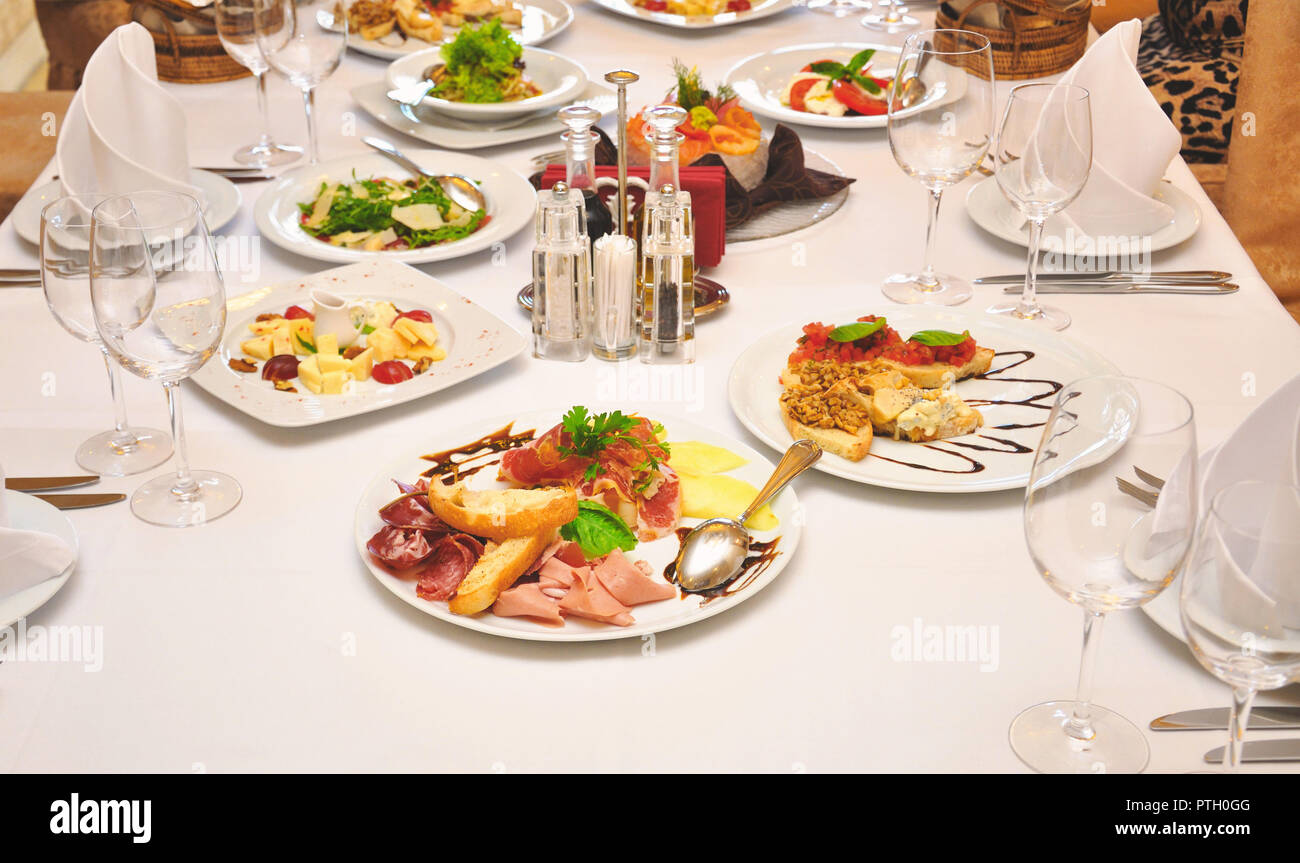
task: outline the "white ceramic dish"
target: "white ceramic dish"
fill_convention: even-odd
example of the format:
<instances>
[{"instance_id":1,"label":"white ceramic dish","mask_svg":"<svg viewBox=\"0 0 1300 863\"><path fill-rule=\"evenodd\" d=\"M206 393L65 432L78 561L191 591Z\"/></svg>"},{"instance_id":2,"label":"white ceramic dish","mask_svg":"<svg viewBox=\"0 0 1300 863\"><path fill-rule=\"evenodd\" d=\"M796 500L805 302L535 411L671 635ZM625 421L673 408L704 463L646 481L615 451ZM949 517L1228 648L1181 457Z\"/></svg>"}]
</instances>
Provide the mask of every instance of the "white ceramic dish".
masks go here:
<instances>
[{"instance_id":1,"label":"white ceramic dish","mask_svg":"<svg viewBox=\"0 0 1300 863\"><path fill-rule=\"evenodd\" d=\"M1098 353L1055 332L1028 323L957 309L919 306L899 307L886 303L868 304L831 314L805 312L798 321L757 339L734 363L729 380L729 398L733 412L750 431L773 448L783 451L793 441L781 418L778 398L782 390L778 378L807 320L840 325L867 314L882 313L904 339L922 329L969 330L979 344L999 352L988 375L957 383L957 392L981 411L985 424L973 434L930 444L895 441L878 434L866 459L855 462L827 453L814 466L821 471L866 484L914 491L959 493L980 492L1023 487L1027 482L1041 428L1059 385L1089 375L1117 373L1116 367ZM999 429L1003 424L1027 427Z\"/></svg>"},{"instance_id":2,"label":"white ceramic dish","mask_svg":"<svg viewBox=\"0 0 1300 863\"><path fill-rule=\"evenodd\" d=\"M76 554L79 550L76 532L69 518L54 506L34 496L0 488L0 493L4 498L10 528L37 531L55 535L69 544ZM0 596L0 627L9 626L40 608L64 586L77 566L75 562L59 575L15 593Z\"/></svg>"},{"instance_id":3,"label":"white ceramic dish","mask_svg":"<svg viewBox=\"0 0 1300 863\"><path fill-rule=\"evenodd\" d=\"M699 15L689 16L649 11L626 0L594 0L595 4L618 14L670 27L684 29L705 29L730 26L775 15L795 6L795 0L752 0L751 10L736 12L725 12L712 15Z\"/></svg>"},{"instance_id":4,"label":"white ceramic dish","mask_svg":"<svg viewBox=\"0 0 1300 863\"><path fill-rule=\"evenodd\" d=\"M351 91L353 97L366 112L390 128L433 145L454 150L468 150L546 137L556 137L566 129L555 117L554 112L544 112L524 118L523 123L512 120L501 123L471 124L444 116L422 105L414 108L406 108L387 98L388 85L383 81L358 86ZM586 89L570 104L585 105L605 115L616 109L616 96L610 88L597 82L589 82Z\"/></svg>"},{"instance_id":5,"label":"white ceramic dish","mask_svg":"<svg viewBox=\"0 0 1300 863\"><path fill-rule=\"evenodd\" d=\"M990 176L980 181L969 190L966 197L967 212L975 223L990 234L1027 248L1029 240L1028 226L997 185L996 178ZM1200 208L1190 196L1167 181L1162 181L1153 197L1174 208L1173 220L1150 236L1150 251L1160 251L1180 244L1195 234L1201 223ZM1055 218L1049 218L1044 227L1043 250L1070 251L1065 244L1070 235ZM1140 254L1145 238L1139 238L1136 248L1122 236L1114 238L1117 242L1116 254ZM1096 241L1085 236L1075 236L1075 247L1079 252L1098 248Z\"/></svg>"},{"instance_id":6,"label":"white ceramic dish","mask_svg":"<svg viewBox=\"0 0 1300 863\"><path fill-rule=\"evenodd\" d=\"M209 231L215 233L227 224L238 214L243 199L237 186L229 180L213 173L192 168L189 182L201 189L206 201L204 215ZM33 245L39 245L41 212L46 204L61 197L63 193L59 182L55 180L30 189L14 207L11 216L14 227L19 236Z\"/></svg>"},{"instance_id":7,"label":"white ceramic dish","mask_svg":"<svg viewBox=\"0 0 1300 863\"><path fill-rule=\"evenodd\" d=\"M193 376L194 383L224 402L267 424L285 427L308 426L367 413L417 399L464 382L511 360L526 349L527 341L518 331L433 277L395 261L376 260L319 272L302 279L262 288L228 299L228 320L219 353ZM424 309L431 312L447 357L410 381L385 386L374 381L353 382L350 394L314 395L298 382L297 393L280 392L256 373L239 373L228 367L228 359L244 357L239 343L252 337L247 325L263 312L281 313L293 303L311 309L310 291L320 286L349 300L390 300L403 310Z\"/></svg>"},{"instance_id":8,"label":"white ceramic dish","mask_svg":"<svg viewBox=\"0 0 1300 863\"><path fill-rule=\"evenodd\" d=\"M427 95L422 103L437 112L461 120L475 122L500 121L527 115L568 104L586 89L588 75L581 65L559 54L534 48L524 48L522 58L525 64L524 74L541 89L540 95L511 102L483 103L456 102ZM389 65L386 74L386 80L390 88L404 88L424 79L424 72L431 66L442 62L438 48L431 48L407 55Z\"/></svg>"},{"instance_id":9,"label":"white ceramic dish","mask_svg":"<svg viewBox=\"0 0 1300 863\"><path fill-rule=\"evenodd\" d=\"M313 201L322 181L351 182L353 175L361 179L376 176L404 179L411 174L382 154L371 152L298 168L278 178L261 193L254 210L255 221L263 236L280 247L303 256L330 262L350 262L381 259L413 263L424 263L460 257L486 248L511 236L532 221L537 193L524 177L497 162L471 155L433 150L406 149L406 155L429 172L459 173L478 182L487 200L488 223L466 238L442 244L407 250L368 251L333 246L310 235L301 228L298 204Z\"/></svg>"},{"instance_id":10,"label":"white ceramic dish","mask_svg":"<svg viewBox=\"0 0 1300 863\"><path fill-rule=\"evenodd\" d=\"M734 65L723 80L736 91L744 106L755 113L783 122L826 128L848 129L883 128L887 125L887 115L834 117L795 110L781 103L781 98L792 76L809 64L821 60L846 62L863 49L875 49L877 53L872 57L870 71L877 77L893 77L899 54L898 48L876 43L819 43L809 45L789 46L751 56ZM908 114L930 109L956 98L957 94L930 91L924 100L908 109Z\"/></svg>"},{"instance_id":11,"label":"white ceramic dish","mask_svg":"<svg viewBox=\"0 0 1300 863\"><path fill-rule=\"evenodd\" d=\"M507 25L506 30L522 45L535 45L543 43L556 36L572 23L574 16L572 8L563 0L529 0L511 4L523 10L523 20L519 27ZM431 47L432 43L413 37L403 39L397 32L379 40L367 40L358 33L351 31L348 35L348 47L360 53L384 59L392 60ZM454 37L460 28L444 27L444 42Z\"/></svg>"},{"instance_id":12,"label":"white ceramic dish","mask_svg":"<svg viewBox=\"0 0 1300 863\"><path fill-rule=\"evenodd\" d=\"M392 479L414 482L431 465L414 452L382 469L365 489L358 504L354 524L356 547L363 563L377 581L409 605L443 621L477 631L509 638L560 642L593 641L637 637L694 623L736 607L771 583L785 567L799 544L803 515L794 491L788 488L770 505L781 524L774 530L754 533L755 540L768 541L779 537L775 558L741 589L706 602L694 594L633 607L634 625L621 627L571 618L559 629L521 618L497 617L489 610L473 616L452 615L445 602L427 601L416 596L415 581L399 579L373 561L365 544L382 525L378 510L399 495ZM761 488L774 466L761 452L701 425L648 408L639 412L664 424L670 441L696 440L728 449L748 461L727 474ZM559 422L568 405L553 410L481 420L455 431L438 431L427 443L430 452L466 444L514 422L514 432L535 429L539 435ZM679 545L674 535L639 544L627 557L647 560L658 574L675 558ZM497 485L489 470L474 475L477 488ZM605 407L590 404L591 410L618 408L628 412L637 408L625 404ZM698 523L697 519L682 519L682 526Z\"/></svg>"}]
</instances>

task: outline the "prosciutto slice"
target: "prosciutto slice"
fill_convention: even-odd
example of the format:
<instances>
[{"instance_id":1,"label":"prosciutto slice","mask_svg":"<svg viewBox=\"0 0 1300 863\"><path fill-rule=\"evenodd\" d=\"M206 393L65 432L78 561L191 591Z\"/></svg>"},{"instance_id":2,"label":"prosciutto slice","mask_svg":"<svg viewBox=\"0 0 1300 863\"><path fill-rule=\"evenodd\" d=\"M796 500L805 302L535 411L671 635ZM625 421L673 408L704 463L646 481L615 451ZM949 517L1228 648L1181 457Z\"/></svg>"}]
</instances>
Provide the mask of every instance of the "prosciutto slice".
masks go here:
<instances>
[{"instance_id":1,"label":"prosciutto slice","mask_svg":"<svg viewBox=\"0 0 1300 863\"><path fill-rule=\"evenodd\" d=\"M651 497L640 500L637 507L637 523L638 535L641 540L648 541L664 536L673 531L680 519L682 507L682 500L680 480L672 469L666 465L660 465L661 479L655 492Z\"/></svg>"}]
</instances>

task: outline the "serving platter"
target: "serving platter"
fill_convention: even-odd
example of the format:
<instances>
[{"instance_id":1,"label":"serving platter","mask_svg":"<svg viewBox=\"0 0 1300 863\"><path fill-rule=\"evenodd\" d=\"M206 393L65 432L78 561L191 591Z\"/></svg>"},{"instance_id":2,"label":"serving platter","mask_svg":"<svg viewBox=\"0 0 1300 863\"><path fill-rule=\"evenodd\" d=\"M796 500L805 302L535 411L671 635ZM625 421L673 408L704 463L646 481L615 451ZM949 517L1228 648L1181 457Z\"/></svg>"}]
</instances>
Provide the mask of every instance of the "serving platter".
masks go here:
<instances>
[{"instance_id":1,"label":"serving platter","mask_svg":"<svg viewBox=\"0 0 1300 863\"><path fill-rule=\"evenodd\" d=\"M488 223L468 236L458 240L416 249L368 251L335 246L311 236L301 228L299 204L314 200L322 181L352 182L354 178L383 177L406 179L412 174L379 153L364 153L298 168L281 176L263 191L254 209L255 221L263 236L282 249L318 260L343 263L381 259L415 264L446 260L478 252L506 239L532 221L537 194L526 178L495 161L466 154L433 150L412 149L404 151L414 162L431 173L459 173L478 182L487 202Z\"/></svg>"},{"instance_id":2,"label":"serving platter","mask_svg":"<svg viewBox=\"0 0 1300 863\"><path fill-rule=\"evenodd\" d=\"M973 434L925 445L875 436L868 456L857 463L827 452L813 467L827 473L870 485L924 492L971 493L1023 487L1027 483L1033 455L1054 396L1061 385L1085 376L1117 373L1117 368L1101 354L1060 334L1029 323L959 309L915 306L899 308L882 302L829 313L807 313L804 319L762 336L742 353L732 367L728 387L731 409L746 428L771 447L783 451L793 440L782 420L778 400L783 389L777 380L807 320L840 325L864 315L882 313L903 338L921 330L969 331L978 344L998 352L988 374L957 383L957 392L984 415L984 425Z\"/></svg>"},{"instance_id":3,"label":"serving platter","mask_svg":"<svg viewBox=\"0 0 1300 863\"><path fill-rule=\"evenodd\" d=\"M637 637L692 624L732 609L758 594L782 572L799 544L803 519L801 507L793 490L787 488L770 505L780 524L771 531L753 531L755 541L776 543L768 565L752 569L738 581L739 589L710 599L691 594L632 607L635 623L624 628L570 617L560 629L517 617L498 617L489 610L473 616L451 614L446 603L418 598L415 581L398 578L372 558L365 544L384 525L377 511L400 494L392 480L413 483L432 463L420 458L421 452L411 452L379 470L361 494L354 520L355 545L363 566L383 586L407 604L443 622L500 637L553 642L581 642ZM663 424L669 441L698 441L729 450L747 461L726 474L761 488L775 466L766 456L746 444L693 421L664 414L654 406L618 405L590 406L593 411L619 409L625 413L636 412ZM512 433L535 429L539 435L559 422L569 405L552 409L478 420L459 429L438 429L430 433L423 452L434 452L464 445L512 424ZM639 543L626 557L649 562L656 578L675 557L680 543L671 533L657 540ZM504 487L490 469L477 472L472 479L478 488ZM698 519L682 518L682 527L698 523Z\"/></svg>"},{"instance_id":4,"label":"serving platter","mask_svg":"<svg viewBox=\"0 0 1300 863\"><path fill-rule=\"evenodd\" d=\"M257 289L227 298L227 326L218 353L191 378L197 385L229 405L267 424L284 427L309 426L375 411L423 397L474 378L512 359L526 349L527 341L518 331L438 280L398 261L373 260L319 272L304 278ZM291 304L311 309L310 292L319 287L349 300L389 301L403 309L421 308L431 312L447 357L414 378L395 385L384 385L374 381L354 382L350 393L317 396L299 384L297 393L281 392L258 374L237 372L228 366L229 359L245 357L239 343L252 337L248 325L264 312L282 313Z\"/></svg>"},{"instance_id":5,"label":"serving platter","mask_svg":"<svg viewBox=\"0 0 1300 863\"><path fill-rule=\"evenodd\" d=\"M563 0L528 0L511 4L523 11L522 25L516 27L507 25L506 30L522 45L538 45L552 39L568 27L574 19L573 8ZM413 37L402 38L395 28L394 33L379 40L368 40L352 30L348 35L348 48L363 54L390 60L430 48L432 43ZM444 27L444 42L454 38L460 28Z\"/></svg>"},{"instance_id":6,"label":"serving platter","mask_svg":"<svg viewBox=\"0 0 1300 863\"><path fill-rule=\"evenodd\" d=\"M781 13L795 5L795 0L753 0L751 9L738 12L725 12L712 15L681 15L658 11L650 11L625 0L593 0L597 5L618 14L670 27L682 29L705 29L730 26L764 18Z\"/></svg>"},{"instance_id":7,"label":"serving platter","mask_svg":"<svg viewBox=\"0 0 1300 863\"><path fill-rule=\"evenodd\" d=\"M74 550L74 562L58 575L14 593L0 596L0 627L10 626L38 609L51 599L68 581L76 567L75 555L79 552L77 534L69 518L54 506L34 496L0 488L0 495L4 495L4 507L8 520L8 527L18 530L28 530L51 534L65 541Z\"/></svg>"}]
</instances>

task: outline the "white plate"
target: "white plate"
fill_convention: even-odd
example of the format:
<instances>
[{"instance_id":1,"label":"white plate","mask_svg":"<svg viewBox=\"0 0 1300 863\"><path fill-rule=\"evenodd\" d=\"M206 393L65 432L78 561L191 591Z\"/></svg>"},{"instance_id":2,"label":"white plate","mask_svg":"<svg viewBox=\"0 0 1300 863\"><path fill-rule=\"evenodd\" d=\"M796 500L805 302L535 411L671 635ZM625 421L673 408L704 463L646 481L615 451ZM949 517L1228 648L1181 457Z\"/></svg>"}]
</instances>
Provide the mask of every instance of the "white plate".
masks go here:
<instances>
[{"instance_id":1,"label":"white plate","mask_svg":"<svg viewBox=\"0 0 1300 863\"><path fill-rule=\"evenodd\" d=\"M191 168L190 182L201 189L206 201L204 215L209 231L214 233L230 222L239 211L242 199L238 187L229 180L211 172ZM15 206L12 212L12 222L19 236L31 244L39 246L41 212L45 205L63 196L62 187L57 179L29 190Z\"/></svg>"},{"instance_id":2,"label":"white plate","mask_svg":"<svg viewBox=\"0 0 1300 863\"><path fill-rule=\"evenodd\" d=\"M499 123L473 124L452 120L422 106L407 110L387 97L388 85L381 81L355 87L351 92L358 104L378 121L397 131L437 146L455 150L467 150L517 142L542 137L557 136L566 129L556 118L554 112L543 112L527 118L521 123L514 120ZM604 115L615 110L617 102L614 92L602 83L588 82L586 90L570 104L584 105L592 108Z\"/></svg>"},{"instance_id":3,"label":"white plate","mask_svg":"<svg viewBox=\"0 0 1300 863\"><path fill-rule=\"evenodd\" d=\"M781 97L794 74L810 63L826 59L845 63L863 49L871 48L877 50L871 61L871 69L877 77L892 77L896 68L899 52L898 48L876 43L820 43L786 47L751 56L734 65L724 79L737 93L745 107L756 113L782 122L829 128L847 129L884 128L887 124L887 115L833 117L795 110L781 103ZM957 94L943 94L932 91L925 100L901 113L909 114L928 109L957 98Z\"/></svg>"},{"instance_id":4,"label":"white plate","mask_svg":"<svg viewBox=\"0 0 1300 863\"><path fill-rule=\"evenodd\" d=\"M474 122L499 121L523 116L567 104L584 91L588 82L588 75L581 65L559 54L535 48L523 48L522 58L525 64L524 74L542 90L539 95L511 102L485 103L456 102L430 96L425 97L423 104L440 113L462 120ZM390 88L404 88L425 79L424 73L430 66L441 62L440 49L429 48L394 61L387 69L386 78Z\"/></svg>"},{"instance_id":5,"label":"white plate","mask_svg":"<svg viewBox=\"0 0 1300 863\"><path fill-rule=\"evenodd\" d=\"M567 642L607 640L634 637L691 624L728 610L753 596L773 581L785 567L800 541L803 513L794 492L788 488L770 504L781 524L773 531L755 532L755 540L767 541L779 536L776 558L751 583L736 592L704 604L698 595L635 606L631 611L636 623L623 627L570 618L562 628L553 628L521 618L498 617L489 610L473 616L451 614L445 602L427 601L416 596L416 582L399 579L374 562L366 549L367 540L383 526L377 511L400 494L391 480L413 481L431 465L414 452L378 473L361 496L355 516L355 544L365 566L380 583L413 607L441 620L488 634L520 639ZM664 424L670 441L696 440L726 448L749 461L728 474L761 488L775 466L763 455L747 445L687 420L665 415L653 407L643 410L625 404L614 406L625 411L635 410ZM480 420L457 431L439 431L428 441L427 452L442 450L470 442L513 422L515 431L536 429L539 435L559 422L568 405L554 410ZM647 560L658 573L675 558L679 543L674 535L638 545L627 557ZM482 488L496 484L487 470L474 475ZM694 525L700 520L683 518L682 526ZM593 411L610 409L590 404Z\"/></svg>"},{"instance_id":6,"label":"white plate","mask_svg":"<svg viewBox=\"0 0 1300 863\"><path fill-rule=\"evenodd\" d=\"M382 154L365 153L298 168L281 176L262 192L254 211L256 223L263 236L282 248L307 257L330 262L350 262L381 259L413 263L424 263L461 257L502 242L532 221L537 194L527 179L499 163L471 155L433 150L404 150L416 164L433 173L460 173L478 182L487 202L488 224L464 239L417 249L382 251L368 251L338 247L312 237L301 228L298 204L313 201L322 181L351 182L354 171L357 178L382 177L404 179L412 175Z\"/></svg>"},{"instance_id":7,"label":"white plate","mask_svg":"<svg viewBox=\"0 0 1300 863\"><path fill-rule=\"evenodd\" d=\"M971 188L966 197L967 212L978 226L997 237L1027 248L1029 231L1018 212L1002 193L994 177L986 177ZM1173 247L1193 236L1200 226L1201 218L1199 207L1189 195L1167 181L1161 181L1153 197L1173 207L1174 217L1172 222L1150 235L1150 251L1154 252ZM1043 250L1049 249L1049 241L1056 241L1055 249L1068 251L1064 242L1068 235L1058 220L1050 217L1044 227ZM1141 247L1130 250L1124 237L1117 237L1119 244L1116 254L1137 254L1143 251ZM1091 249L1097 249L1095 241L1083 236L1075 236L1076 248L1086 253L1087 248L1078 244L1091 244Z\"/></svg>"},{"instance_id":8,"label":"white plate","mask_svg":"<svg viewBox=\"0 0 1300 863\"><path fill-rule=\"evenodd\" d=\"M0 488L0 495L4 495L10 528L36 531L52 534L65 541L74 551L74 561L62 574L10 595L0 595L0 627L9 626L38 609L57 593L69 579L76 566L75 556L78 551L78 539L73 525L65 514L52 505L34 496Z\"/></svg>"},{"instance_id":9,"label":"white plate","mask_svg":"<svg viewBox=\"0 0 1300 863\"><path fill-rule=\"evenodd\" d=\"M974 378L957 384L957 392L981 411L985 422L974 434L928 444L895 441L877 434L867 457L857 463L827 452L814 466L821 471L871 485L917 491L961 493L989 491L1023 487L1027 482L1034 451L1058 385L1089 375L1117 373L1116 367L1098 353L1051 330L1028 323L965 310L916 306L900 307L884 302L872 306L867 304L833 314L803 313L799 321L763 336L743 352L733 366L728 384L732 411L749 430L770 446L782 451L793 441L781 418L778 399L782 391L778 378L807 320L840 325L867 314L883 314L904 339L922 329L969 330L979 345L1000 352L1033 352L1033 357L1009 369L1023 357L1020 353L996 356L988 379ZM981 405L977 400L1032 403ZM995 426L1012 424L1030 426L1018 429L999 429ZM984 465L983 470L973 471L969 459ZM988 446L997 451L979 451L973 446Z\"/></svg>"},{"instance_id":10,"label":"white plate","mask_svg":"<svg viewBox=\"0 0 1300 863\"><path fill-rule=\"evenodd\" d=\"M522 45L537 45L549 40L567 28L574 18L573 9L563 0L528 0L523 3L512 3L515 7L523 9L523 19L520 27L506 26L507 31ZM392 60L430 47L432 43L411 36L403 41L396 37L396 27L394 33L382 40L367 40L354 30L348 33L348 46L355 51L372 56ZM449 41L458 33L459 28L444 27L444 41Z\"/></svg>"},{"instance_id":11,"label":"white plate","mask_svg":"<svg viewBox=\"0 0 1300 863\"><path fill-rule=\"evenodd\" d=\"M263 422L280 427L308 426L367 413L420 398L463 382L511 360L525 349L527 341L519 332L435 278L395 261L375 260L319 272L299 280L266 287L229 298L227 324L219 352L192 377L194 382L217 398ZM297 382L298 393L279 392L258 373L239 373L228 367L228 359L244 357L239 344L253 336L247 325L263 312L281 313L292 303L311 309L310 290L319 286L350 300L390 300L403 309L421 308L430 311L448 356L411 380L394 385L383 385L373 381L353 382L353 393L317 396Z\"/></svg>"},{"instance_id":12,"label":"white plate","mask_svg":"<svg viewBox=\"0 0 1300 863\"><path fill-rule=\"evenodd\" d=\"M704 29L728 26L771 16L784 11L795 5L795 0L753 0L751 9L740 12L726 12L713 15L686 16L660 12L652 12L624 0L593 0L596 4L619 14L675 28L690 29Z\"/></svg>"}]
</instances>

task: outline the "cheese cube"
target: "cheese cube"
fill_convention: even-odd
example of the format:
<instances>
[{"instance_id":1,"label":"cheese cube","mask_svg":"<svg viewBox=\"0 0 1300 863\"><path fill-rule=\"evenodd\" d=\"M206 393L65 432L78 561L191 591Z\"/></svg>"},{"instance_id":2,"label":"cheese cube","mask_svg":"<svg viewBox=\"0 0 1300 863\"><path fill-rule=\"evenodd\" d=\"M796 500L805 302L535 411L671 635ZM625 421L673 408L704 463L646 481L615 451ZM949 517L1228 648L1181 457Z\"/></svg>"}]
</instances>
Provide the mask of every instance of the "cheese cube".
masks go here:
<instances>
[{"instance_id":1,"label":"cheese cube","mask_svg":"<svg viewBox=\"0 0 1300 863\"><path fill-rule=\"evenodd\" d=\"M313 339L314 321L310 318L303 317L291 320L289 324L290 331L293 335L298 336L308 343L312 343Z\"/></svg>"},{"instance_id":2,"label":"cheese cube","mask_svg":"<svg viewBox=\"0 0 1300 863\"><path fill-rule=\"evenodd\" d=\"M391 327L398 313L396 308L391 302L380 301L370 305L365 324L377 329Z\"/></svg>"},{"instance_id":3,"label":"cheese cube","mask_svg":"<svg viewBox=\"0 0 1300 863\"><path fill-rule=\"evenodd\" d=\"M271 337L272 341L272 355L295 355L295 342L289 332L287 327L285 329L276 331Z\"/></svg>"},{"instance_id":4,"label":"cheese cube","mask_svg":"<svg viewBox=\"0 0 1300 863\"><path fill-rule=\"evenodd\" d=\"M426 357L435 362L445 359L447 355L446 350L439 346L431 346L423 344L420 344L409 347L406 354L406 359L418 360Z\"/></svg>"},{"instance_id":5,"label":"cheese cube","mask_svg":"<svg viewBox=\"0 0 1300 863\"><path fill-rule=\"evenodd\" d=\"M315 357L317 361L317 365L322 375L340 371L348 371L351 365L350 361L337 354L318 353Z\"/></svg>"},{"instance_id":6,"label":"cheese cube","mask_svg":"<svg viewBox=\"0 0 1300 863\"><path fill-rule=\"evenodd\" d=\"M259 359L268 360L273 355L272 350L272 343L273 339L271 335L263 335L241 342L240 348L244 353Z\"/></svg>"},{"instance_id":7,"label":"cheese cube","mask_svg":"<svg viewBox=\"0 0 1300 863\"><path fill-rule=\"evenodd\" d=\"M336 333L323 333L316 337L315 346L318 354L323 355L338 355L338 345Z\"/></svg>"},{"instance_id":8,"label":"cheese cube","mask_svg":"<svg viewBox=\"0 0 1300 863\"><path fill-rule=\"evenodd\" d=\"M322 374L322 391L326 394L341 394L349 376L346 371L331 371Z\"/></svg>"},{"instance_id":9,"label":"cheese cube","mask_svg":"<svg viewBox=\"0 0 1300 863\"><path fill-rule=\"evenodd\" d=\"M350 372L355 379L359 381L368 380L371 376L374 360L374 349L367 346L367 348L351 360Z\"/></svg>"},{"instance_id":10,"label":"cheese cube","mask_svg":"<svg viewBox=\"0 0 1300 863\"><path fill-rule=\"evenodd\" d=\"M402 318L393 324L393 329L410 344L422 343L429 346L436 344L438 335L436 328L433 324L406 318Z\"/></svg>"},{"instance_id":11,"label":"cheese cube","mask_svg":"<svg viewBox=\"0 0 1300 863\"><path fill-rule=\"evenodd\" d=\"M318 394L322 393L322 376L317 363L317 357L313 355L300 362L298 368L298 377L311 392Z\"/></svg>"},{"instance_id":12,"label":"cheese cube","mask_svg":"<svg viewBox=\"0 0 1300 863\"><path fill-rule=\"evenodd\" d=\"M273 333L277 328L281 321L279 318L275 319L260 321L255 321L249 324L249 330L257 335L265 335Z\"/></svg>"},{"instance_id":13,"label":"cheese cube","mask_svg":"<svg viewBox=\"0 0 1300 863\"><path fill-rule=\"evenodd\" d=\"M405 355L407 345L401 337L390 328L377 328L367 336L367 348L374 350L374 362L383 362L395 359Z\"/></svg>"}]
</instances>

